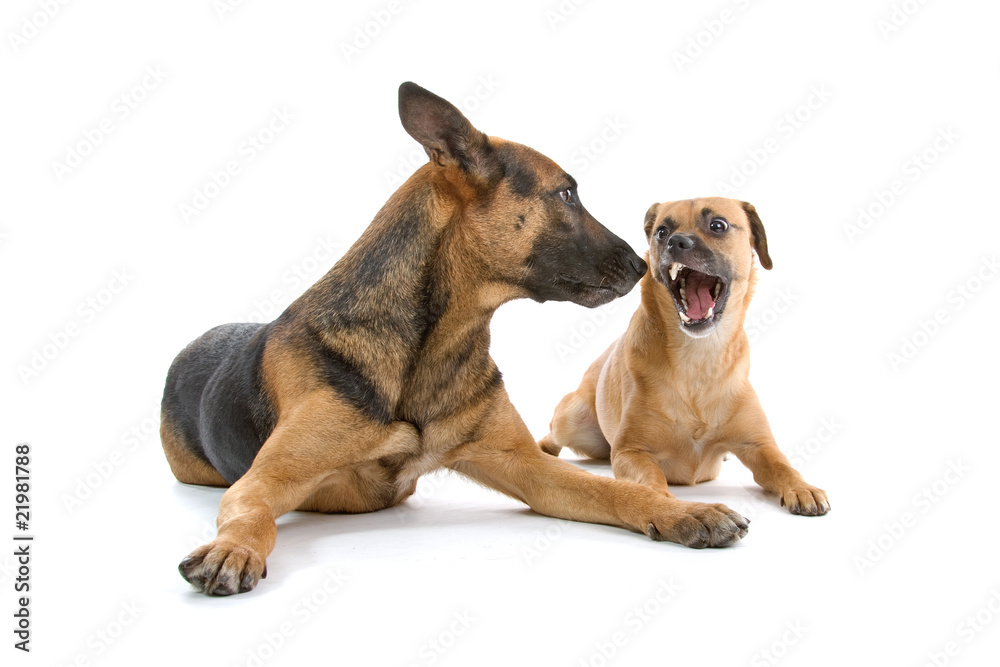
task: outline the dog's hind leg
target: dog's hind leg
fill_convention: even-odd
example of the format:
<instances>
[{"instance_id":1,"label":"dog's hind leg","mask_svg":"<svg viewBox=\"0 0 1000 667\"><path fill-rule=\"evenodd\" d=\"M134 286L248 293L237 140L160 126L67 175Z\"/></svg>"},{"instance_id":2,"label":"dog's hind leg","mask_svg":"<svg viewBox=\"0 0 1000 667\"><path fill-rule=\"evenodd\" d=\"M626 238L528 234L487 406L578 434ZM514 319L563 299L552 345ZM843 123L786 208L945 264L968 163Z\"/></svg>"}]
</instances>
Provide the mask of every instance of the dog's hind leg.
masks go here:
<instances>
[{"instance_id":1,"label":"dog's hind leg","mask_svg":"<svg viewBox=\"0 0 1000 667\"><path fill-rule=\"evenodd\" d=\"M578 389L564 397L557 406L550 424L550 433L537 443L543 451L557 457L563 447L568 448L579 454L590 458L606 460L610 458L611 448L601 429L596 412L596 394L598 381L606 360L610 353L611 347L587 369Z\"/></svg>"},{"instance_id":2,"label":"dog's hind leg","mask_svg":"<svg viewBox=\"0 0 1000 667\"><path fill-rule=\"evenodd\" d=\"M216 539L192 552L179 566L182 576L202 592L212 595L228 595L253 590L265 572L265 561L275 546L277 531L275 520L283 514L299 507L339 471L363 461L416 452L420 446L419 434L410 423L394 422L384 425L370 420L328 391L317 390L303 397L282 417L247 472L226 491L221 500Z\"/></svg>"},{"instance_id":3,"label":"dog's hind leg","mask_svg":"<svg viewBox=\"0 0 1000 667\"><path fill-rule=\"evenodd\" d=\"M590 396L581 396L582 390L566 395L556 407L550 426L550 433L537 443L544 452L557 457L562 448L566 447L581 455L596 459L609 459L611 450L610 445L602 433L594 407L593 390Z\"/></svg>"},{"instance_id":4,"label":"dog's hind leg","mask_svg":"<svg viewBox=\"0 0 1000 667\"><path fill-rule=\"evenodd\" d=\"M206 461L195 454L194 450L168 416L164 415L161 419L160 433L162 446L170 468L177 480L185 484L225 487L229 486L227 480Z\"/></svg>"}]
</instances>

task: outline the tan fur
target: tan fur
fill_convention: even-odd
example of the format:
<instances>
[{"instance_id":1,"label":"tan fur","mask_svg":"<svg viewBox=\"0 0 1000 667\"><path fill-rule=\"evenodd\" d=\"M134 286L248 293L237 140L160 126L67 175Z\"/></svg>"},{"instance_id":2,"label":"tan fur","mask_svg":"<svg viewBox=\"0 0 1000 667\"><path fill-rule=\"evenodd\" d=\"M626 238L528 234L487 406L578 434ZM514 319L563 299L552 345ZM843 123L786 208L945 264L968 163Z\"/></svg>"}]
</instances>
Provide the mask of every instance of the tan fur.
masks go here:
<instances>
[{"instance_id":1,"label":"tan fur","mask_svg":"<svg viewBox=\"0 0 1000 667\"><path fill-rule=\"evenodd\" d=\"M706 338L693 338L682 331L678 312L662 278L656 254L660 247L651 236L649 271L641 281L641 303L626 331L586 372L578 389L562 399L551 422L551 433L538 443L545 452L557 456L562 446L592 458L609 458L616 478L649 486L670 497L669 484L689 485L717 478L725 455L731 451L753 471L755 480L766 490L778 494L782 504L795 513L814 515L828 512L829 504L825 492L807 484L777 447L766 417L749 382L749 345L742 325L757 280L747 203L721 198L709 198L654 205L646 227L647 236L666 217L679 224L675 231L699 235L712 250L729 258L734 270L730 296L722 320ZM698 225L704 207L726 217L735 226L723 238L714 238Z\"/></svg>"},{"instance_id":2,"label":"tan fur","mask_svg":"<svg viewBox=\"0 0 1000 667\"><path fill-rule=\"evenodd\" d=\"M161 443L172 473L180 482L188 484L223 487L228 486L228 482L210 465L197 457L189 449L179 443L180 436L172 423L162 420L160 429Z\"/></svg>"}]
</instances>

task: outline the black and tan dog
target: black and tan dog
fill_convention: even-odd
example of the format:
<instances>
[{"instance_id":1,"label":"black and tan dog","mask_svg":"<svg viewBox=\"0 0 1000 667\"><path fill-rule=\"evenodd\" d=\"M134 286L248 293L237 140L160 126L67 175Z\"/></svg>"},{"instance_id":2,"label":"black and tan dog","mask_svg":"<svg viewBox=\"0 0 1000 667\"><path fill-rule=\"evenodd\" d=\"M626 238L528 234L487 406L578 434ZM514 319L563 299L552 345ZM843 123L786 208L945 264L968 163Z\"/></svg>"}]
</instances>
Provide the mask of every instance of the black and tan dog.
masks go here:
<instances>
[{"instance_id":1,"label":"black and tan dog","mask_svg":"<svg viewBox=\"0 0 1000 667\"><path fill-rule=\"evenodd\" d=\"M388 201L365 232L334 267L270 325L230 324L211 330L182 351L169 370L162 406L161 440L173 473L184 483L230 487L221 498L217 539L193 551L179 566L183 577L207 594L224 595L252 590L265 572L265 561L276 543L276 517L295 509L325 512L367 512L396 505L414 492L419 475L446 466L522 501L540 513L567 519L617 525L690 546L727 546L747 534L746 519L720 505L683 505L645 487L590 474L541 452L509 400L489 350L491 316L500 305L512 299L567 300L593 308L628 292L646 271L645 262L590 215L579 200L575 181L552 161L532 149L480 133L453 105L410 82L399 89L399 113L406 131L423 145L430 158Z\"/></svg>"},{"instance_id":2,"label":"black and tan dog","mask_svg":"<svg viewBox=\"0 0 1000 667\"><path fill-rule=\"evenodd\" d=\"M641 281L641 303L624 335L591 365L577 390L561 399L552 420L550 434L539 443L543 450L557 456L563 446L590 458L610 459L615 478L640 483L672 497L668 484L688 485L717 478L725 455L730 451L752 470L755 479L765 490L778 494L783 505L793 514L822 515L830 510L825 492L804 482L779 449L749 379L749 345L742 324L756 284L755 250L764 269L773 268L763 225L753 205L731 199L707 198L652 205L645 218L650 270Z\"/></svg>"}]
</instances>

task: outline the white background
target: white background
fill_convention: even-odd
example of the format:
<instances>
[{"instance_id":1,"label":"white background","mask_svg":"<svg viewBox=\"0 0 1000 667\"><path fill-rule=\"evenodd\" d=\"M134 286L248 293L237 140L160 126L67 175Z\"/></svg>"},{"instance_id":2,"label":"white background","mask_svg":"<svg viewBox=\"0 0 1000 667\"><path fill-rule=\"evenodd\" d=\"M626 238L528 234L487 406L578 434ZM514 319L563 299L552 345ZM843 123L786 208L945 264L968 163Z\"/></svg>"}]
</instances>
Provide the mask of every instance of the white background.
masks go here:
<instances>
[{"instance_id":1,"label":"white background","mask_svg":"<svg viewBox=\"0 0 1000 667\"><path fill-rule=\"evenodd\" d=\"M0 282L3 286L3 408L5 544L13 534L13 448L19 441L32 444L32 654L13 650L14 546L0 550L3 654L25 664L404 665L893 664L983 665L999 651L1000 573L996 573L996 332L999 287L990 261L1000 249L995 208L998 138L996 2L907 2L904 14L889 1L708 3L403 1L389 17L389 3L245 2L226 12L212 1L67 3L47 18L38 1L5 2L0 53ZM675 491L682 498L725 502L753 519L749 535L733 549L693 551L614 528L556 521L455 476L429 477L404 507L364 516L289 515L282 520L267 579L251 594L215 600L192 593L175 568L190 548L210 538L221 490L180 486L169 473L155 431L162 382L173 355L210 326L279 311L326 270L365 227L393 189L391 175L420 151L397 121L397 85L411 79L462 106L480 130L538 148L576 176L583 201L597 218L641 251L643 213L652 202L722 193L727 182L763 216L775 269L764 274L748 323L754 337L752 378L780 443L810 482L828 490L834 510L824 518L791 517L732 459L718 481ZM513 400L536 437L544 435L555 403L626 324L638 291L598 313L570 304L509 303L493 319L493 351ZM249 160L245 141L267 127L277 108L295 117ZM212 201L187 222L180 211L207 188ZM241 169L223 189L209 186L230 159ZM874 212L866 228L849 235L862 208ZM57 166L84 152L68 172Z\"/></svg>"}]
</instances>

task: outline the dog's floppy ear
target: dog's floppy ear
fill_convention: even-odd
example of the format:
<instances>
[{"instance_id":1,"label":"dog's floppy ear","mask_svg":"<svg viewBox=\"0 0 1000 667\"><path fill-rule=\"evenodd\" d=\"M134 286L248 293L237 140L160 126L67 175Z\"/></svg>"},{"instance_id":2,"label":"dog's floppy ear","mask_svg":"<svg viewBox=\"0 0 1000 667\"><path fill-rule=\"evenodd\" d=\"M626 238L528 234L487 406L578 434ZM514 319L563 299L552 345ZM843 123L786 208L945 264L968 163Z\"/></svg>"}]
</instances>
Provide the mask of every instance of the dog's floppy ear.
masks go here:
<instances>
[{"instance_id":1,"label":"dog's floppy ear","mask_svg":"<svg viewBox=\"0 0 1000 667\"><path fill-rule=\"evenodd\" d=\"M652 229L656 219L660 205L660 203L653 203L646 212L644 223L644 230L648 242L650 240Z\"/></svg>"},{"instance_id":2,"label":"dog's floppy ear","mask_svg":"<svg viewBox=\"0 0 1000 667\"><path fill-rule=\"evenodd\" d=\"M747 202L742 202L742 206L749 220L753 246L757 254L762 267L769 270L774 266L768 252L767 241L765 231L760 218L754 206Z\"/></svg>"},{"instance_id":3,"label":"dog's floppy ear","mask_svg":"<svg viewBox=\"0 0 1000 667\"><path fill-rule=\"evenodd\" d=\"M400 119L405 130L423 146L432 162L440 166L454 164L469 173L489 179L502 176L502 166L494 154L486 135L474 127L458 108L442 98L412 82L405 82L399 86L398 102Z\"/></svg>"}]
</instances>

